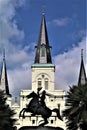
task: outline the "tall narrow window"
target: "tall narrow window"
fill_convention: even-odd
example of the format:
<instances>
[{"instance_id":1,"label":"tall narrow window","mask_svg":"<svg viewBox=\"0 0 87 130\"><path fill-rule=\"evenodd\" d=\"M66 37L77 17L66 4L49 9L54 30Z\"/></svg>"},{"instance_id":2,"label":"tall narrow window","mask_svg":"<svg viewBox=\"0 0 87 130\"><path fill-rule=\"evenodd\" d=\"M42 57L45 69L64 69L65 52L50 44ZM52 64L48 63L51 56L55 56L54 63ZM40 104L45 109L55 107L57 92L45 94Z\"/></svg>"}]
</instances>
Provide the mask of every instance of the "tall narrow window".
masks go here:
<instances>
[{"instance_id":1,"label":"tall narrow window","mask_svg":"<svg viewBox=\"0 0 87 130\"><path fill-rule=\"evenodd\" d=\"M35 120L32 120L32 124L35 124Z\"/></svg>"},{"instance_id":2,"label":"tall narrow window","mask_svg":"<svg viewBox=\"0 0 87 130\"><path fill-rule=\"evenodd\" d=\"M45 82L45 89L48 90L48 79L46 77Z\"/></svg>"},{"instance_id":3,"label":"tall narrow window","mask_svg":"<svg viewBox=\"0 0 87 130\"><path fill-rule=\"evenodd\" d=\"M53 120L51 120L51 124L53 124Z\"/></svg>"},{"instance_id":4,"label":"tall narrow window","mask_svg":"<svg viewBox=\"0 0 87 130\"><path fill-rule=\"evenodd\" d=\"M46 47L42 46L41 51L41 56L44 57L45 57L45 48Z\"/></svg>"},{"instance_id":5,"label":"tall narrow window","mask_svg":"<svg viewBox=\"0 0 87 130\"><path fill-rule=\"evenodd\" d=\"M41 79L38 79L38 88L41 88L42 84Z\"/></svg>"},{"instance_id":6,"label":"tall narrow window","mask_svg":"<svg viewBox=\"0 0 87 130\"><path fill-rule=\"evenodd\" d=\"M38 87L41 87L41 81L38 81Z\"/></svg>"}]
</instances>

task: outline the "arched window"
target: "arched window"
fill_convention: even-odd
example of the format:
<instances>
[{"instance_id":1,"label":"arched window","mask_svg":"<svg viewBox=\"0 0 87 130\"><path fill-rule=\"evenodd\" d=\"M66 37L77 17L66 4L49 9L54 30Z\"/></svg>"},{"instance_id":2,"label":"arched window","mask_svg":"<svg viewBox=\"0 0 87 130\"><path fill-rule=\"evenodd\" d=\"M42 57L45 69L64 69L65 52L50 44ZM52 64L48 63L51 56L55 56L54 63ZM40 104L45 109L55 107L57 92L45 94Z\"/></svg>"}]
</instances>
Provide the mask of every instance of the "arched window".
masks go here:
<instances>
[{"instance_id":1,"label":"arched window","mask_svg":"<svg viewBox=\"0 0 87 130\"><path fill-rule=\"evenodd\" d=\"M42 46L41 49L41 56L44 57L45 57L45 46Z\"/></svg>"},{"instance_id":2,"label":"arched window","mask_svg":"<svg viewBox=\"0 0 87 130\"><path fill-rule=\"evenodd\" d=\"M45 89L48 90L48 78L45 78Z\"/></svg>"},{"instance_id":3,"label":"arched window","mask_svg":"<svg viewBox=\"0 0 87 130\"><path fill-rule=\"evenodd\" d=\"M38 81L38 88L41 88L42 84L41 78L39 78Z\"/></svg>"}]
</instances>

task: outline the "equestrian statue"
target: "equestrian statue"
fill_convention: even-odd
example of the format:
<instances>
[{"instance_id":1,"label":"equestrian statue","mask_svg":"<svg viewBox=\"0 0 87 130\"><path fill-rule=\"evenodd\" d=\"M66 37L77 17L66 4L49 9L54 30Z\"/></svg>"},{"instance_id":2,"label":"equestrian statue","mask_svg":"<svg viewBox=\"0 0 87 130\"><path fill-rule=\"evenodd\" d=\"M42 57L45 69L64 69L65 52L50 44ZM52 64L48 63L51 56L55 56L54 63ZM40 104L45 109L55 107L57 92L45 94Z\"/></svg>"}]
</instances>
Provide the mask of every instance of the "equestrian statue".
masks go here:
<instances>
[{"instance_id":1,"label":"equestrian statue","mask_svg":"<svg viewBox=\"0 0 87 130\"><path fill-rule=\"evenodd\" d=\"M20 111L19 116L20 117L26 118L25 117L25 112L29 112L32 113L31 116L41 115L44 120L44 123L43 123L38 126L43 126L47 124L48 124L48 119L51 115L53 111L54 112L56 113L58 118L61 120L62 120L62 117L60 116L60 112L58 108L56 108L52 110L46 106L45 100L46 96L45 98L46 94L46 92L44 89L41 96L40 97L40 93L39 93L42 88L38 88L37 91L37 93L34 92L34 91L25 97L29 98L27 99L32 98L29 103L29 104L26 105L26 108L24 108Z\"/></svg>"}]
</instances>

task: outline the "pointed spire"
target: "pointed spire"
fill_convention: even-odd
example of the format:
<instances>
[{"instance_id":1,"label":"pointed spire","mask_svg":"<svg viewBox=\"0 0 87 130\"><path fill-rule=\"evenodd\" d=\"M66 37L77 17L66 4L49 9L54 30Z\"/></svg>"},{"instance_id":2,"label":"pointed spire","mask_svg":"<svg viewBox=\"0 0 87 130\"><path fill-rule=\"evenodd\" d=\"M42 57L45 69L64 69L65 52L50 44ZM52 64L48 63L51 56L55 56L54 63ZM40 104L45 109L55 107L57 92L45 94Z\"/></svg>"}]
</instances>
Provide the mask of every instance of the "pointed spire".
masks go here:
<instances>
[{"instance_id":1,"label":"pointed spire","mask_svg":"<svg viewBox=\"0 0 87 130\"><path fill-rule=\"evenodd\" d=\"M87 81L86 78L86 74L84 65L83 56L83 49L81 49L81 60L80 71L79 75L78 86L80 85L84 85Z\"/></svg>"},{"instance_id":2,"label":"pointed spire","mask_svg":"<svg viewBox=\"0 0 87 130\"><path fill-rule=\"evenodd\" d=\"M42 19L41 24L39 37L38 44L49 44L47 31L45 17L44 12L42 15Z\"/></svg>"},{"instance_id":3,"label":"pointed spire","mask_svg":"<svg viewBox=\"0 0 87 130\"><path fill-rule=\"evenodd\" d=\"M81 60L83 60L83 49L81 49Z\"/></svg>"},{"instance_id":4,"label":"pointed spire","mask_svg":"<svg viewBox=\"0 0 87 130\"><path fill-rule=\"evenodd\" d=\"M3 61L1 70L1 74L0 85L0 89L6 91L4 92L8 95L10 95L9 92L9 88L7 74L6 66L5 55L5 49L3 49Z\"/></svg>"},{"instance_id":5,"label":"pointed spire","mask_svg":"<svg viewBox=\"0 0 87 130\"><path fill-rule=\"evenodd\" d=\"M36 46L36 50L35 63L52 63L51 56L51 48L50 50L51 46L49 46L49 42L48 38L47 29L46 25L45 16L46 15L42 14L42 19L40 28L40 32L38 41L38 45Z\"/></svg>"}]
</instances>

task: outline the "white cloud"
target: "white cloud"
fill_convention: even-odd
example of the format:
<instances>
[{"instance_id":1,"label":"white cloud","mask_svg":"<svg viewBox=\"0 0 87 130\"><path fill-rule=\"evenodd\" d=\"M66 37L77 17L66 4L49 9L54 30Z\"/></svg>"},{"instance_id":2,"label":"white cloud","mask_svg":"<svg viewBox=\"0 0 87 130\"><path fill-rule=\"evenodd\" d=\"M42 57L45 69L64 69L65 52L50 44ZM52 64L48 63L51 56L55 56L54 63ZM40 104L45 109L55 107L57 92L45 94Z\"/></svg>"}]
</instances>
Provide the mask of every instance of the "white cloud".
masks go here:
<instances>
[{"instance_id":1,"label":"white cloud","mask_svg":"<svg viewBox=\"0 0 87 130\"><path fill-rule=\"evenodd\" d=\"M52 24L60 27L66 26L70 23L71 19L67 17L65 17L63 18L55 19L49 22L48 23L48 24Z\"/></svg>"},{"instance_id":2,"label":"white cloud","mask_svg":"<svg viewBox=\"0 0 87 130\"><path fill-rule=\"evenodd\" d=\"M28 78L24 78L29 76L30 72L28 74L28 71L26 69L27 66L29 66L29 71L31 65L27 62L31 60L33 53L28 54L26 50L25 51L26 45L23 49L16 44L12 42L11 41L10 39L14 37L17 41L21 40L21 42L24 38L24 34L23 30L20 30L17 24L17 22L14 18L16 14L16 8L21 7L24 5L26 0L0 0L0 56L1 58L2 56L1 51L2 53L4 47L6 51L6 56L7 66L8 66L12 67L8 69L8 73L9 85L12 93L14 93L14 89L16 94L17 93L18 94L16 90L20 90L18 89L21 88L28 86L28 81L31 81L30 80L30 76L29 78L29 80L26 79ZM0 60L1 62L2 60L2 58ZM31 47L31 45L28 46ZM19 86L20 83L20 88Z\"/></svg>"},{"instance_id":3,"label":"white cloud","mask_svg":"<svg viewBox=\"0 0 87 130\"><path fill-rule=\"evenodd\" d=\"M9 57L9 61L8 61L13 68L8 69L8 77L10 89L10 92L14 95L19 95L21 89L30 89L31 87L31 66L33 62L34 56L34 52L28 53L24 51L26 50L20 50L20 51L15 53ZM11 64L10 62L11 60Z\"/></svg>"},{"instance_id":4,"label":"white cloud","mask_svg":"<svg viewBox=\"0 0 87 130\"><path fill-rule=\"evenodd\" d=\"M8 72L9 86L10 92L14 95L19 95L20 94L20 90L25 89L31 89L31 69L29 64L27 62L27 66L26 67L24 66L21 68L17 68L13 70L9 70Z\"/></svg>"},{"instance_id":5,"label":"white cloud","mask_svg":"<svg viewBox=\"0 0 87 130\"><path fill-rule=\"evenodd\" d=\"M6 52L7 58L6 56L7 61L7 65L8 64L13 67L14 65L14 68L10 69L8 69L8 75L10 90L12 94L19 94L20 89L29 89L31 86L31 65L33 61L34 53L34 52L27 53L27 50L31 49L32 50L33 45L34 47L34 43L30 44L31 45L26 46L22 49L10 41L10 38L14 37L18 40L23 40L24 36L24 32L18 28L17 22L13 20L15 15L16 15L16 8L20 6L24 6L22 5L25 4L25 0L0 0L0 49L6 48ZM85 48L85 39L83 39L83 41L79 43L79 47L75 47L67 52L63 53L65 54L58 55L54 57L54 62L56 66L56 75L55 73L56 79L56 88L68 89L68 86L77 82L78 76L79 67L80 61L80 52L81 48ZM52 21L52 22L58 26L66 26L69 22L70 19L66 18L62 18L60 19L56 19Z\"/></svg>"},{"instance_id":6,"label":"white cloud","mask_svg":"<svg viewBox=\"0 0 87 130\"><path fill-rule=\"evenodd\" d=\"M86 54L85 56L86 50L86 41L84 37L82 41L78 43L78 46L75 46L70 50L69 51L62 54L58 55L54 57L54 62L56 66L55 80L56 84L55 85L57 89L61 89L68 90L69 86L74 84L77 85L79 73L81 58L81 49L84 49L84 63L86 62L86 58L85 60Z\"/></svg>"},{"instance_id":7,"label":"white cloud","mask_svg":"<svg viewBox=\"0 0 87 130\"><path fill-rule=\"evenodd\" d=\"M15 51L11 54L13 55L9 55L8 62L10 66L14 66L16 68L20 66L29 61L30 61L31 61L31 63L33 62L30 60L34 59L32 58L34 54L33 52L29 53L28 53L23 49Z\"/></svg>"},{"instance_id":8,"label":"white cloud","mask_svg":"<svg viewBox=\"0 0 87 130\"><path fill-rule=\"evenodd\" d=\"M15 20L13 20L14 17L16 13L16 7L14 2L12 1L14 0L0 0L0 45L2 48L3 44L7 47L6 45L7 45L10 40L9 39L13 37L18 38L16 39L20 40L24 38L24 32L21 30L19 30L17 24ZM11 44L10 42L9 44Z\"/></svg>"},{"instance_id":9,"label":"white cloud","mask_svg":"<svg viewBox=\"0 0 87 130\"><path fill-rule=\"evenodd\" d=\"M72 49L67 52L62 53L64 54L56 55L54 58L54 62L56 66L55 79L55 85L56 89L61 89L68 90L69 86L75 84L77 84L78 80L79 71L80 67L81 57L81 50L83 47L84 51L84 63L86 62L85 58L86 46L86 42L84 37L82 41L78 43L78 46L74 46ZM19 69L19 67L13 70L9 70L8 72L9 78L10 87L11 93L15 94L19 94L20 90L23 89L30 89L31 87L31 66L33 59L32 61L32 57L34 57L34 55L30 55L30 60L26 60L25 62L20 65L22 65ZM24 59L26 59L25 57ZM28 57L28 54L27 55Z\"/></svg>"},{"instance_id":10,"label":"white cloud","mask_svg":"<svg viewBox=\"0 0 87 130\"><path fill-rule=\"evenodd\" d=\"M1 50L0 52L2 52L3 48L5 48L6 49L7 61L11 60L11 66L13 61L13 65L15 61L17 63L19 63L19 61L23 61L25 57L26 60L28 56L27 55L26 50L25 52L23 48L23 50L21 49L20 48L15 42L13 42L15 43L11 42L10 38L11 40L14 36L14 39L16 39L16 41L20 41L21 39L21 42L24 38L24 31L19 29L18 25L17 24L16 20L14 20L14 18L16 14L16 8L20 7L24 5L26 0L0 0L0 50ZM17 55L17 59L15 58ZM1 53L0 54L1 56Z\"/></svg>"}]
</instances>

